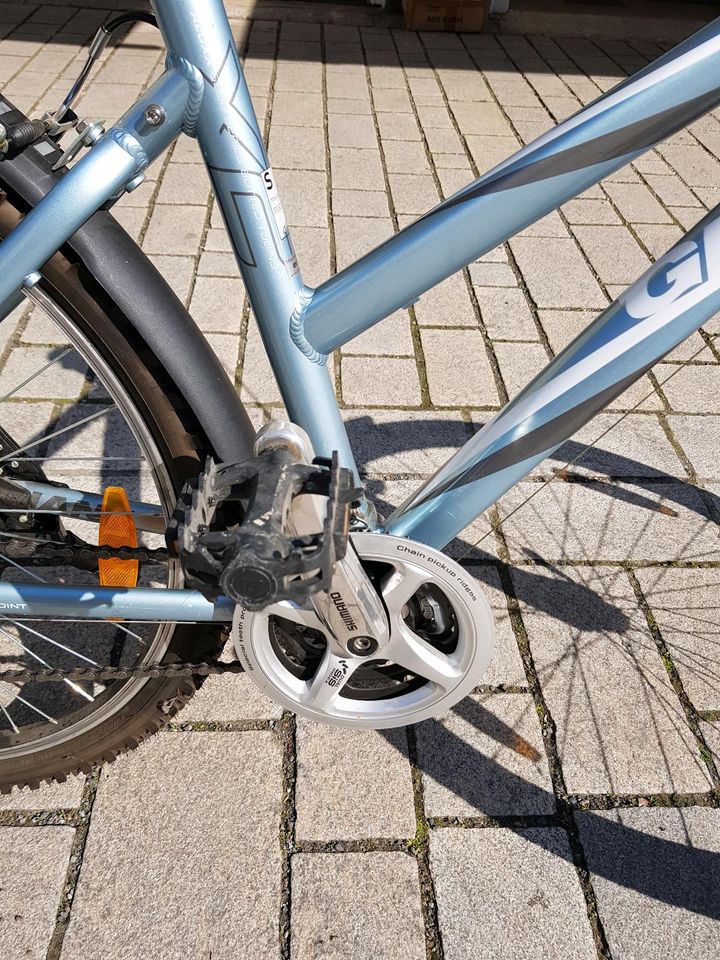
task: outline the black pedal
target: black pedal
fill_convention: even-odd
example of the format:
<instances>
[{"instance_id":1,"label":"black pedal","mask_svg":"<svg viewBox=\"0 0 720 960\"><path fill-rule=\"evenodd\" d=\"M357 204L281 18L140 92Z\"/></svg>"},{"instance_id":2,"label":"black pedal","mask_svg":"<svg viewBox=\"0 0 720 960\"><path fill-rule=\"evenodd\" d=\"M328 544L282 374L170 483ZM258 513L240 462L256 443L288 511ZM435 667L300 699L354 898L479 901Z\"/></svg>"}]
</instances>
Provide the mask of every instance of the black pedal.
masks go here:
<instances>
[{"instance_id":1,"label":"black pedal","mask_svg":"<svg viewBox=\"0 0 720 960\"><path fill-rule=\"evenodd\" d=\"M297 463L286 449L269 449L253 459L240 464L215 464L210 458L196 483L184 487L166 534L168 548L180 558L187 584L212 597L220 593L254 611L281 600L290 600L301 604L311 595L329 586L334 566L346 553L351 505L357 498L352 471L339 467L336 453L331 461L318 459L311 464ZM322 530L307 536L295 536L288 532L288 516L295 497L306 494L320 495L328 500Z\"/></svg>"}]
</instances>

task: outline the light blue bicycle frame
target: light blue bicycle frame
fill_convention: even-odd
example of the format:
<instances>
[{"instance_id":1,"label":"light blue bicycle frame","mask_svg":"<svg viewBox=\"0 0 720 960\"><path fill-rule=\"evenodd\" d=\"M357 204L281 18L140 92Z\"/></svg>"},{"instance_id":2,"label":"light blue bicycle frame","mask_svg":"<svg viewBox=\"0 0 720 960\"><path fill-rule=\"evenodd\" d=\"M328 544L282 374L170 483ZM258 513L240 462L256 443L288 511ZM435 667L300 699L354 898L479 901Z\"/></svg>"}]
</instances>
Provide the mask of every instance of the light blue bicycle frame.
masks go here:
<instances>
[{"instance_id":1,"label":"light blue bicycle frame","mask_svg":"<svg viewBox=\"0 0 720 960\"><path fill-rule=\"evenodd\" d=\"M328 456L336 449L344 465L355 466L325 362L327 354L541 217L594 184L720 103L720 20L715 21L668 54L541 137L314 290L304 285L278 200L261 135L221 0L152 0L168 51L167 71L13 231L0 247L0 304L15 304L19 290L38 283L42 266L100 206L126 188L181 133L197 137L276 378L291 419L307 431L318 455ZM441 548L607 404L720 309L720 215L717 207L656 263L385 522L384 530ZM89 589L1 583L0 608L27 616L117 617L127 619L228 620L233 607L223 597L213 604L194 591ZM144 115L150 104L161 106L165 121L151 127Z\"/></svg>"}]
</instances>

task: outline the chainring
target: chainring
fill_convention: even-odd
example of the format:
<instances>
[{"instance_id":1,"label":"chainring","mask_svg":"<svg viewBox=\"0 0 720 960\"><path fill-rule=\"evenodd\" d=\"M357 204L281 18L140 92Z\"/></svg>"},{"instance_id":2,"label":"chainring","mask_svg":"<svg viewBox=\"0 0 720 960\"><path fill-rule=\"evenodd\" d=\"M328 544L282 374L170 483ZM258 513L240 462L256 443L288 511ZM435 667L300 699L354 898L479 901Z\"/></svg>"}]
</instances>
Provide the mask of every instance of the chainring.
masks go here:
<instances>
[{"instance_id":1,"label":"chainring","mask_svg":"<svg viewBox=\"0 0 720 960\"><path fill-rule=\"evenodd\" d=\"M311 612L283 602L257 612L236 608L232 632L236 650L250 677L279 704L305 717L338 726L372 728L401 726L439 715L469 693L478 684L492 656L494 628L490 607L477 582L457 563L433 548L402 538L376 533L352 534L352 542L375 588L383 596L390 622L390 646L366 658L355 657L334 647L324 628Z\"/></svg>"}]
</instances>

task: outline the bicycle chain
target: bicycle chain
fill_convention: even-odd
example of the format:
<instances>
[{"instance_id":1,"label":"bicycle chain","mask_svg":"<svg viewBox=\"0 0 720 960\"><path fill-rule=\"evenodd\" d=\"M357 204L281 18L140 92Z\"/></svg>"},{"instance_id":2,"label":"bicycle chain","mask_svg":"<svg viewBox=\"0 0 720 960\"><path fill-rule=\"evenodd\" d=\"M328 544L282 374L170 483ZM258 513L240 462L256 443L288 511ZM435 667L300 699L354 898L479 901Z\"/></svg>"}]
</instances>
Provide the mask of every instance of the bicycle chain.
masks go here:
<instances>
[{"instance_id":1,"label":"bicycle chain","mask_svg":"<svg viewBox=\"0 0 720 960\"><path fill-rule=\"evenodd\" d=\"M132 547L124 547L115 548L107 546L94 547L89 545L81 546L74 544L60 544L38 541L40 545L34 551L32 555L9 555L18 562L22 560L25 565L39 565L38 561L48 560L66 563L74 558L82 561L89 562L94 560L115 558L127 560L136 560L140 562L167 563L171 558L166 548ZM29 542L23 539L14 542L25 545ZM12 544L12 539L6 542Z\"/></svg>"},{"instance_id":2,"label":"bicycle chain","mask_svg":"<svg viewBox=\"0 0 720 960\"><path fill-rule=\"evenodd\" d=\"M215 675L228 673L237 674L244 672L244 667L238 659L225 662L211 661L159 664L148 664L136 667L117 667L77 668L67 671L61 671L50 668L32 670L26 669L13 669L0 671L0 681L15 683L44 682L59 682L67 680L74 682L103 682L109 680L172 678Z\"/></svg>"},{"instance_id":3,"label":"bicycle chain","mask_svg":"<svg viewBox=\"0 0 720 960\"><path fill-rule=\"evenodd\" d=\"M115 667L109 666L90 668L79 667L64 672L50 667L33 669L11 669L0 671L0 681L15 683L72 681L77 682L101 682L113 680L172 678L215 675L229 673L237 674L245 671L239 659L225 662L213 661L147 664L136 667ZM67 562L73 558L90 561L97 559L115 558L145 562L168 562L169 552L163 548L99 547L53 544L39 541L38 547L32 557L22 556L22 563L32 565L33 560L51 560ZM16 541L24 545L28 541Z\"/></svg>"}]
</instances>

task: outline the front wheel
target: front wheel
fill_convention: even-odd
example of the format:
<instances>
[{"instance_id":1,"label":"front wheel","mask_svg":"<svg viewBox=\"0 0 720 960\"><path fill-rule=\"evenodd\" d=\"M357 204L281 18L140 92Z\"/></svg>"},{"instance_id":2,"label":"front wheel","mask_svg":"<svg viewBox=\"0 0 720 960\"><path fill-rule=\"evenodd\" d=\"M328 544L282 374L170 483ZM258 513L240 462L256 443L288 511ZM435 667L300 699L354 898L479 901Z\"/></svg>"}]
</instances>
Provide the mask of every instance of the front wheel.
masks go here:
<instances>
[{"instance_id":1,"label":"front wheel","mask_svg":"<svg viewBox=\"0 0 720 960\"><path fill-rule=\"evenodd\" d=\"M0 579L17 583L77 584L97 586L114 571L101 571L93 555L98 544L99 524L84 518L67 518L47 500L42 509L20 510L11 496L13 478L82 491L102 498L109 487L121 487L130 501L151 505L156 520L136 535L152 559L126 574L140 586L182 588L182 570L163 551L162 531L184 482L196 474L211 448L190 411L175 393L166 373L82 266L58 253L43 269L42 296L48 309L21 307L0 323L0 340L6 344L0 371ZM24 682L0 679L0 793L16 785L32 785L90 769L98 762L111 760L161 727L190 697L202 678L141 678L128 680ZM221 625L166 622L124 623L51 618L24 620L11 611L0 611L0 671L45 667L64 672L81 667L115 666L125 668L204 659L216 655L222 643ZM9 198L0 203L0 236L5 236L19 217Z\"/></svg>"}]
</instances>

